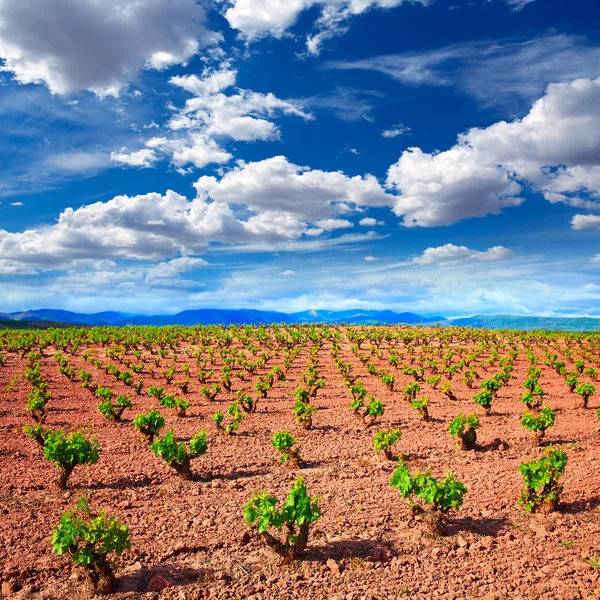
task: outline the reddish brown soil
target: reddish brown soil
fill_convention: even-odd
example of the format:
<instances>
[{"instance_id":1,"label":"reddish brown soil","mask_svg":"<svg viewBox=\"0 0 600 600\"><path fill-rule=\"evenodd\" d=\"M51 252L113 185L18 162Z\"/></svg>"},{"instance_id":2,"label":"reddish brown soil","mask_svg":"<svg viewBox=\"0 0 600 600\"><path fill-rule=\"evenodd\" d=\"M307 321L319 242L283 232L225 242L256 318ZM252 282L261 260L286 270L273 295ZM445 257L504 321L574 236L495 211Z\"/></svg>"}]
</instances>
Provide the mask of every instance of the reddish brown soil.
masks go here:
<instances>
[{"instance_id":1,"label":"reddish brown soil","mask_svg":"<svg viewBox=\"0 0 600 600\"><path fill-rule=\"evenodd\" d=\"M206 427L210 451L192 463L198 480L183 481L142 443L131 423L133 416L159 404L147 395L137 396L128 388L80 358L68 356L73 366L93 372L96 380L133 397L134 407L125 411L123 423L110 423L97 410L98 398L60 374L50 348L42 359L42 370L53 394L47 425L73 430L85 425L96 434L103 452L97 465L76 467L69 481L69 492L59 492L55 487L56 470L20 429L31 420L24 410L29 383L22 380L12 394L5 389L15 375L25 372L25 361L10 353L7 366L0 368L0 574L3 596L19 599L76 599L92 597L68 557L55 557L49 543L53 526L81 493L90 494L93 506L117 516L130 527L132 549L120 559L115 598L215 598L372 600L406 598L532 599L595 598L600 595L599 571L587 562L600 552L600 492L597 468L600 457L600 436L596 414L599 399L592 397L588 411L574 408L575 397L552 369L544 366L541 382L558 417L546 440L562 447L570 456L559 511L547 516L529 515L516 503L523 483L517 466L543 452L531 447L530 436L521 425L523 383L529 363L523 353L515 362L514 378L500 392L489 417L472 404L473 393L456 376L451 384L458 398L454 403L425 383L420 385L429 398L433 422L424 423L403 398L402 389L412 378L398 372L395 392L390 392L377 377L368 374L346 343L341 349L344 360L353 362L367 389L383 401L387 412L371 429L359 429L349 407L350 397L326 344L319 353L319 370L327 383L313 403L319 408L311 432L296 426L292 412L293 395L309 353L300 353L284 382L277 382L256 413L247 417L234 437L218 436L210 415L225 408L234 395L222 393L212 406L199 393L200 384L193 378L187 398L193 403L186 418L176 418L173 410L161 409L180 441ZM436 477L451 469L469 488L462 509L452 517L447 536L431 540L411 517L407 502L388 483L395 464L377 455L371 445L376 430L399 425L404 434L394 450L405 455L412 471L430 468ZM304 559L284 565L244 522L243 507L256 491L266 491L283 500L297 475L304 475L310 494L321 497L322 516L313 527ZM480 412L479 449L470 453L457 450L447 431L448 424L458 411ZM293 473L281 466L270 441L273 433L287 427L297 438L305 467ZM504 450L493 449L492 441L498 437L509 446ZM179 355L179 365L187 361L195 375L197 368L187 356ZM145 387L165 382L145 375ZM98 357L106 363L104 352L98 348Z\"/></svg>"}]
</instances>

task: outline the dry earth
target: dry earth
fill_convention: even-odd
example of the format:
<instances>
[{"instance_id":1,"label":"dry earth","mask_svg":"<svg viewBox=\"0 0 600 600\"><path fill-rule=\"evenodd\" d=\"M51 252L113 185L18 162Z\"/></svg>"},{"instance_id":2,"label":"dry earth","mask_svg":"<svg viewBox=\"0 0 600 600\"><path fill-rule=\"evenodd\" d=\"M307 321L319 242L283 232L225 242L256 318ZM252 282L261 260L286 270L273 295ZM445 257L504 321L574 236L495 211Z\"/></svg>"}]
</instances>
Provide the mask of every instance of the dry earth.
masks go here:
<instances>
[{"instance_id":1,"label":"dry earth","mask_svg":"<svg viewBox=\"0 0 600 600\"><path fill-rule=\"evenodd\" d=\"M588 410L574 408L574 398L559 375L546 366L540 379L558 419L547 435L548 441L561 446L569 455L560 510L548 516L531 516L516 504L523 483L517 466L543 452L531 446L529 433L520 425L522 388L528 365L523 353L516 359L513 379L500 392L489 417L480 411L479 449L470 453L456 449L447 431L449 421L460 411L472 411L472 392L456 377L451 384L458 398L454 403L426 384L421 386L430 399L431 424L421 421L400 392L411 379L401 373L392 393L353 356L347 343L342 348L343 359L352 362L369 391L384 402L386 415L369 429L358 428L349 406L350 397L326 344L319 353L319 370L327 383L313 403L319 408L312 431L302 431L292 415L293 395L309 353L300 353L284 382L277 382L257 413L246 418L237 435L228 438L217 433L210 415L225 408L234 395L222 393L211 406L199 393L200 384L193 379L187 398L193 402L186 418L176 418L172 410L162 410L179 440L186 440L202 428L208 429L209 452L192 463L198 479L184 482L140 440L130 421L134 415L158 405L154 398L133 395L134 408L126 410L122 423L107 422L97 410L98 400L76 379L73 383L60 374L51 348L42 359L42 370L53 394L47 425L72 430L84 426L96 434L102 449L97 465L77 467L69 481L69 492L60 492L54 487L55 469L21 430L30 420L24 409L29 384L22 380L11 394L5 389L15 375L25 372L25 361L12 354L0 373L0 574L3 596L18 599L79 599L93 596L68 558L54 556L49 543L53 525L82 493L91 496L93 505L119 517L130 528L132 548L120 561L115 599L251 598L258 600L309 598L314 600L445 599L571 599L600 597L599 569L590 564L600 549L598 462L600 458L600 435L596 417L597 399L593 397ZM394 450L405 455L411 470L431 468L436 477L450 470L469 487L463 507L453 516L447 537L429 539L412 519L406 501L388 484L395 464L376 454L370 443L377 429L400 426L404 434ZM243 507L256 491L267 491L283 500L293 479L301 472L311 494L321 497L322 516L313 527L306 557L285 565L244 522ZM270 439L274 432L286 428L296 434L304 464L300 472L291 472L280 465ZM83 348L70 360L74 367L93 371L95 379L131 396L132 390L80 358ZM192 362L182 354L178 363ZM146 387L154 382L145 374Z\"/></svg>"}]
</instances>

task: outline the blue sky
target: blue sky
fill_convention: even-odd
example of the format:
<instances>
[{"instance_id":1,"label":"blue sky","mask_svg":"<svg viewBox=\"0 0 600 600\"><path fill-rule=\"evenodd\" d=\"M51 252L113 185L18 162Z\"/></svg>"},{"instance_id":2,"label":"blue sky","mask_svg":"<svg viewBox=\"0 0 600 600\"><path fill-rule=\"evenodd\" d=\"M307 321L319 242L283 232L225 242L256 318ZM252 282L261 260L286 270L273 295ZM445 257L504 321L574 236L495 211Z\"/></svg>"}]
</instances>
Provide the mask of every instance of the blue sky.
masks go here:
<instances>
[{"instance_id":1,"label":"blue sky","mask_svg":"<svg viewBox=\"0 0 600 600\"><path fill-rule=\"evenodd\" d=\"M1 312L45 307L85 311L116 310L141 313L170 313L200 307L247 307L292 311L310 309L383 308L449 317L476 314L600 315L600 8L595 0L345 0L127 0L30 0L20 3L0 0L0 248Z\"/></svg>"}]
</instances>

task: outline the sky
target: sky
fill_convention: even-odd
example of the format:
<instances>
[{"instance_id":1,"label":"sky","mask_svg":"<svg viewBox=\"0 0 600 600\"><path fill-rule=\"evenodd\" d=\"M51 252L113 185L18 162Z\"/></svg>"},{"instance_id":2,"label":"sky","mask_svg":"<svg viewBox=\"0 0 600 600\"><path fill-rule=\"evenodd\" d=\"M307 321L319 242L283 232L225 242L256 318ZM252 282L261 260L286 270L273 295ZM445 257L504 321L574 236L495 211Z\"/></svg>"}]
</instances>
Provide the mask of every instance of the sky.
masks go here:
<instances>
[{"instance_id":1,"label":"sky","mask_svg":"<svg viewBox=\"0 0 600 600\"><path fill-rule=\"evenodd\" d=\"M387 309L448 317L493 314L600 317L600 6L596 0L165 0L0 0L0 313L51 307L90 313L107 310L144 314L168 314L195 308L251 308L292 312L313 309Z\"/></svg>"}]
</instances>

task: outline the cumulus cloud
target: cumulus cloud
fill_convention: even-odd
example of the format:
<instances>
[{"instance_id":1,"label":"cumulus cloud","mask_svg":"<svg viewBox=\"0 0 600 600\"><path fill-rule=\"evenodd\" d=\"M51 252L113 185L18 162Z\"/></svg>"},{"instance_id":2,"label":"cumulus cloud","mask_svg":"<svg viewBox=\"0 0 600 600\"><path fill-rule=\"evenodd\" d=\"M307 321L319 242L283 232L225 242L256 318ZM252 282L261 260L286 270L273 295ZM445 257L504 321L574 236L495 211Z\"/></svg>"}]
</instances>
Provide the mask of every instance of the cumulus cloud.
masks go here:
<instances>
[{"instance_id":1,"label":"cumulus cloud","mask_svg":"<svg viewBox=\"0 0 600 600\"><path fill-rule=\"evenodd\" d=\"M280 273L280 275L285 276L291 276L296 274L295 271L291 270L288 269Z\"/></svg>"},{"instance_id":2,"label":"cumulus cloud","mask_svg":"<svg viewBox=\"0 0 600 600\"><path fill-rule=\"evenodd\" d=\"M349 228L353 227L353 223L347 220L343 219L333 219L322 219L318 220L314 223L317 227L326 231L332 231L340 229Z\"/></svg>"},{"instance_id":3,"label":"cumulus cloud","mask_svg":"<svg viewBox=\"0 0 600 600\"><path fill-rule=\"evenodd\" d=\"M477 152L465 144L460 144L447 151L436 154L424 153L420 148L410 148L404 152L398 162L389 169L387 183L400 194L393 209L396 215L403 217L403 224L408 227L429 227L449 225L466 218L500 213L503 208L521 205L524 199L520 197L521 187L509 174L488 160L482 160Z\"/></svg>"},{"instance_id":4,"label":"cumulus cloud","mask_svg":"<svg viewBox=\"0 0 600 600\"><path fill-rule=\"evenodd\" d=\"M384 225L384 222L370 217L365 217L361 219L360 218L359 224L360 226L367 227L372 227Z\"/></svg>"},{"instance_id":5,"label":"cumulus cloud","mask_svg":"<svg viewBox=\"0 0 600 600\"><path fill-rule=\"evenodd\" d=\"M371 175L349 177L340 171L333 172L319 170L293 164L282 155L253 163L241 163L218 180L211 176L202 176L194 185L200 199L212 198L216 202L232 204L243 204L253 211L274 211L310 220L325 219L346 211L349 205L361 207L392 206L395 197L386 192L375 177Z\"/></svg>"},{"instance_id":6,"label":"cumulus cloud","mask_svg":"<svg viewBox=\"0 0 600 600\"><path fill-rule=\"evenodd\" d=\"M148 139L143 149L129 153L124 150L112 153L112 160L126 166L151 167L161 158L167 158L184 174L191 168L202 168L210 164L225 164L233 157L222 145L224 140L231 140L240 142L275 141L280 139L280 130L272 120L278 116L294 116L309 120L314 117L296 102L283 100L270 93L264 94L237 88L230 94L229 89L235 85L237 72L225 62L217 69L206 69L202 76L192 75L178 76L170 79L171 84L194 95L181 108L171 107L173 114L165 125L165 135Z\"/></svg>"},{"instance_id":7,"label":"cumulus cloud","mask_svg":"<svg viewBox=\"0 0 600 600\"><path fill-rule=\"evenodd\" d=\"M577 214L572 218L571 223L573 230L594 229L600 229L600 215L587 215Z\"/></svg>"},{"instance_id":8,"label":"cumulus cloud","mask_svg":"<svg viewBox=\"0 0 600 600\"><path fill-rule=\"evenodd\" d=\"M244 37L250 41L269 35L279 38L295 24L302 12L314 6L320 7L321 11L316 24L317 32L307 37L307 49L310 54L318 54L324 41L345 31L349 20L353 17L359 15L372 8L387 9L398 7L407 2L424 5L430 4L432 0L284 0L230 0L231 6L225 11L225 16L232 28L239 30Z\"/></svg>"},{"instance_id":9,"label":"cumulus cloud","mask_svg":"<svg viewBox=\"0 0 600 600\"><path fill-rule=\"evenodd\" d=\"M169 278L176 272L202 264L200 260L185 257L203 253L212 243L253 248L257 251L273 249L273 245L282 244L282 251L310 251L329 245L354 243L373 238L368 235L348 236L323 241L314 239L329 231L352 226L352 222L334 217L355 208L391 204L393 197L385 191L373 176L349 177L340 172L327 172L294 165L282 156L260 162L240 164L220 178L202 176L196 183L197 197L191 200L172 191L134 196L117 196L111 200L63 210L54 226L13 233L0 229L0 272L9 273L97 266L100 261L125 259L134 260L162 260L182 255L149 272L150 279Z\"/></svg>"},{"instance_id":10,"label":"cumulus cloud","mask_svg":"<svg viewBox=\"0 0 600 600\"><path fill-rule=\"evenodd\" d=\"M377 260L377 258L369 255L364 257L364 260L368 262L372 262Z\"/></svg>"},{"instance_id":11,"label":"cumulus cloud","mask_svg":"<svg viewBox=\"0 0 600 600\"><path fill-rule=\"evenodd\" d=\"M387 184L400 194L393 212L403 217L405 226L429 226L448 225L465 218L497 214L504 208L518 205L522 203L520 181L526 181L550 202L562 202L576 207L592 209L600 206L600 114L597 109L600 104L600 77L550 85L545 95L534 103L530 111L524 118L510 122L500 121L486 128L475 128L459 136L458 143L447 151L428 154L417 148L409 148L389 170ZM580 219L572 223L575 229L590 220Z\"/></svg>"},{"instance_id":12,"label":"cumulus cloud","mask_svg":"<svg viewBox=\"0 0 600 600\"><path fill-rule=\"evenodd\" d=\"M21 83L44 83L53 94L68 94L88 89L100 96L117 96L122 88L135 78L140 69L147 68L163 70L174 65L187 63L201 48L218 41L219 36L205 28L205 10L194 0L135 0L128 2L121 0L30 0L23 2L0 0L0 57L5 60L1 70L12 73L14 78Z\"/></svg>"},{"instance_id":13,"label":"cumulus cloud","mask_svg":"<svg viewBox=\"0 0 600 600\"><path fill-rule=\"evenodd\" d=\"M484 251L479 251L471 249L465 246L459 246L449 243L442 246L428 248L420 255L413 258L412 261L417 264L422 265L460 263L466 261L473 260L487 262L495 262L509 259L513 256L513 252L508 248L501 246L495 246Z\"/></svg>"},{"instance_id":14,"label":"cumulus cloud","mask_svg":"<svg viewBox=\"0 0 600 600\"><path fill-rule=\"evenodd\" d=\"M158 160L158 157L153 149L145 148L135 152L128 152L127 148L123 147L119 152L112 152L110 156L112 161L121 165L140 168L152 168Z\"/></svg>"}]
</instances>

